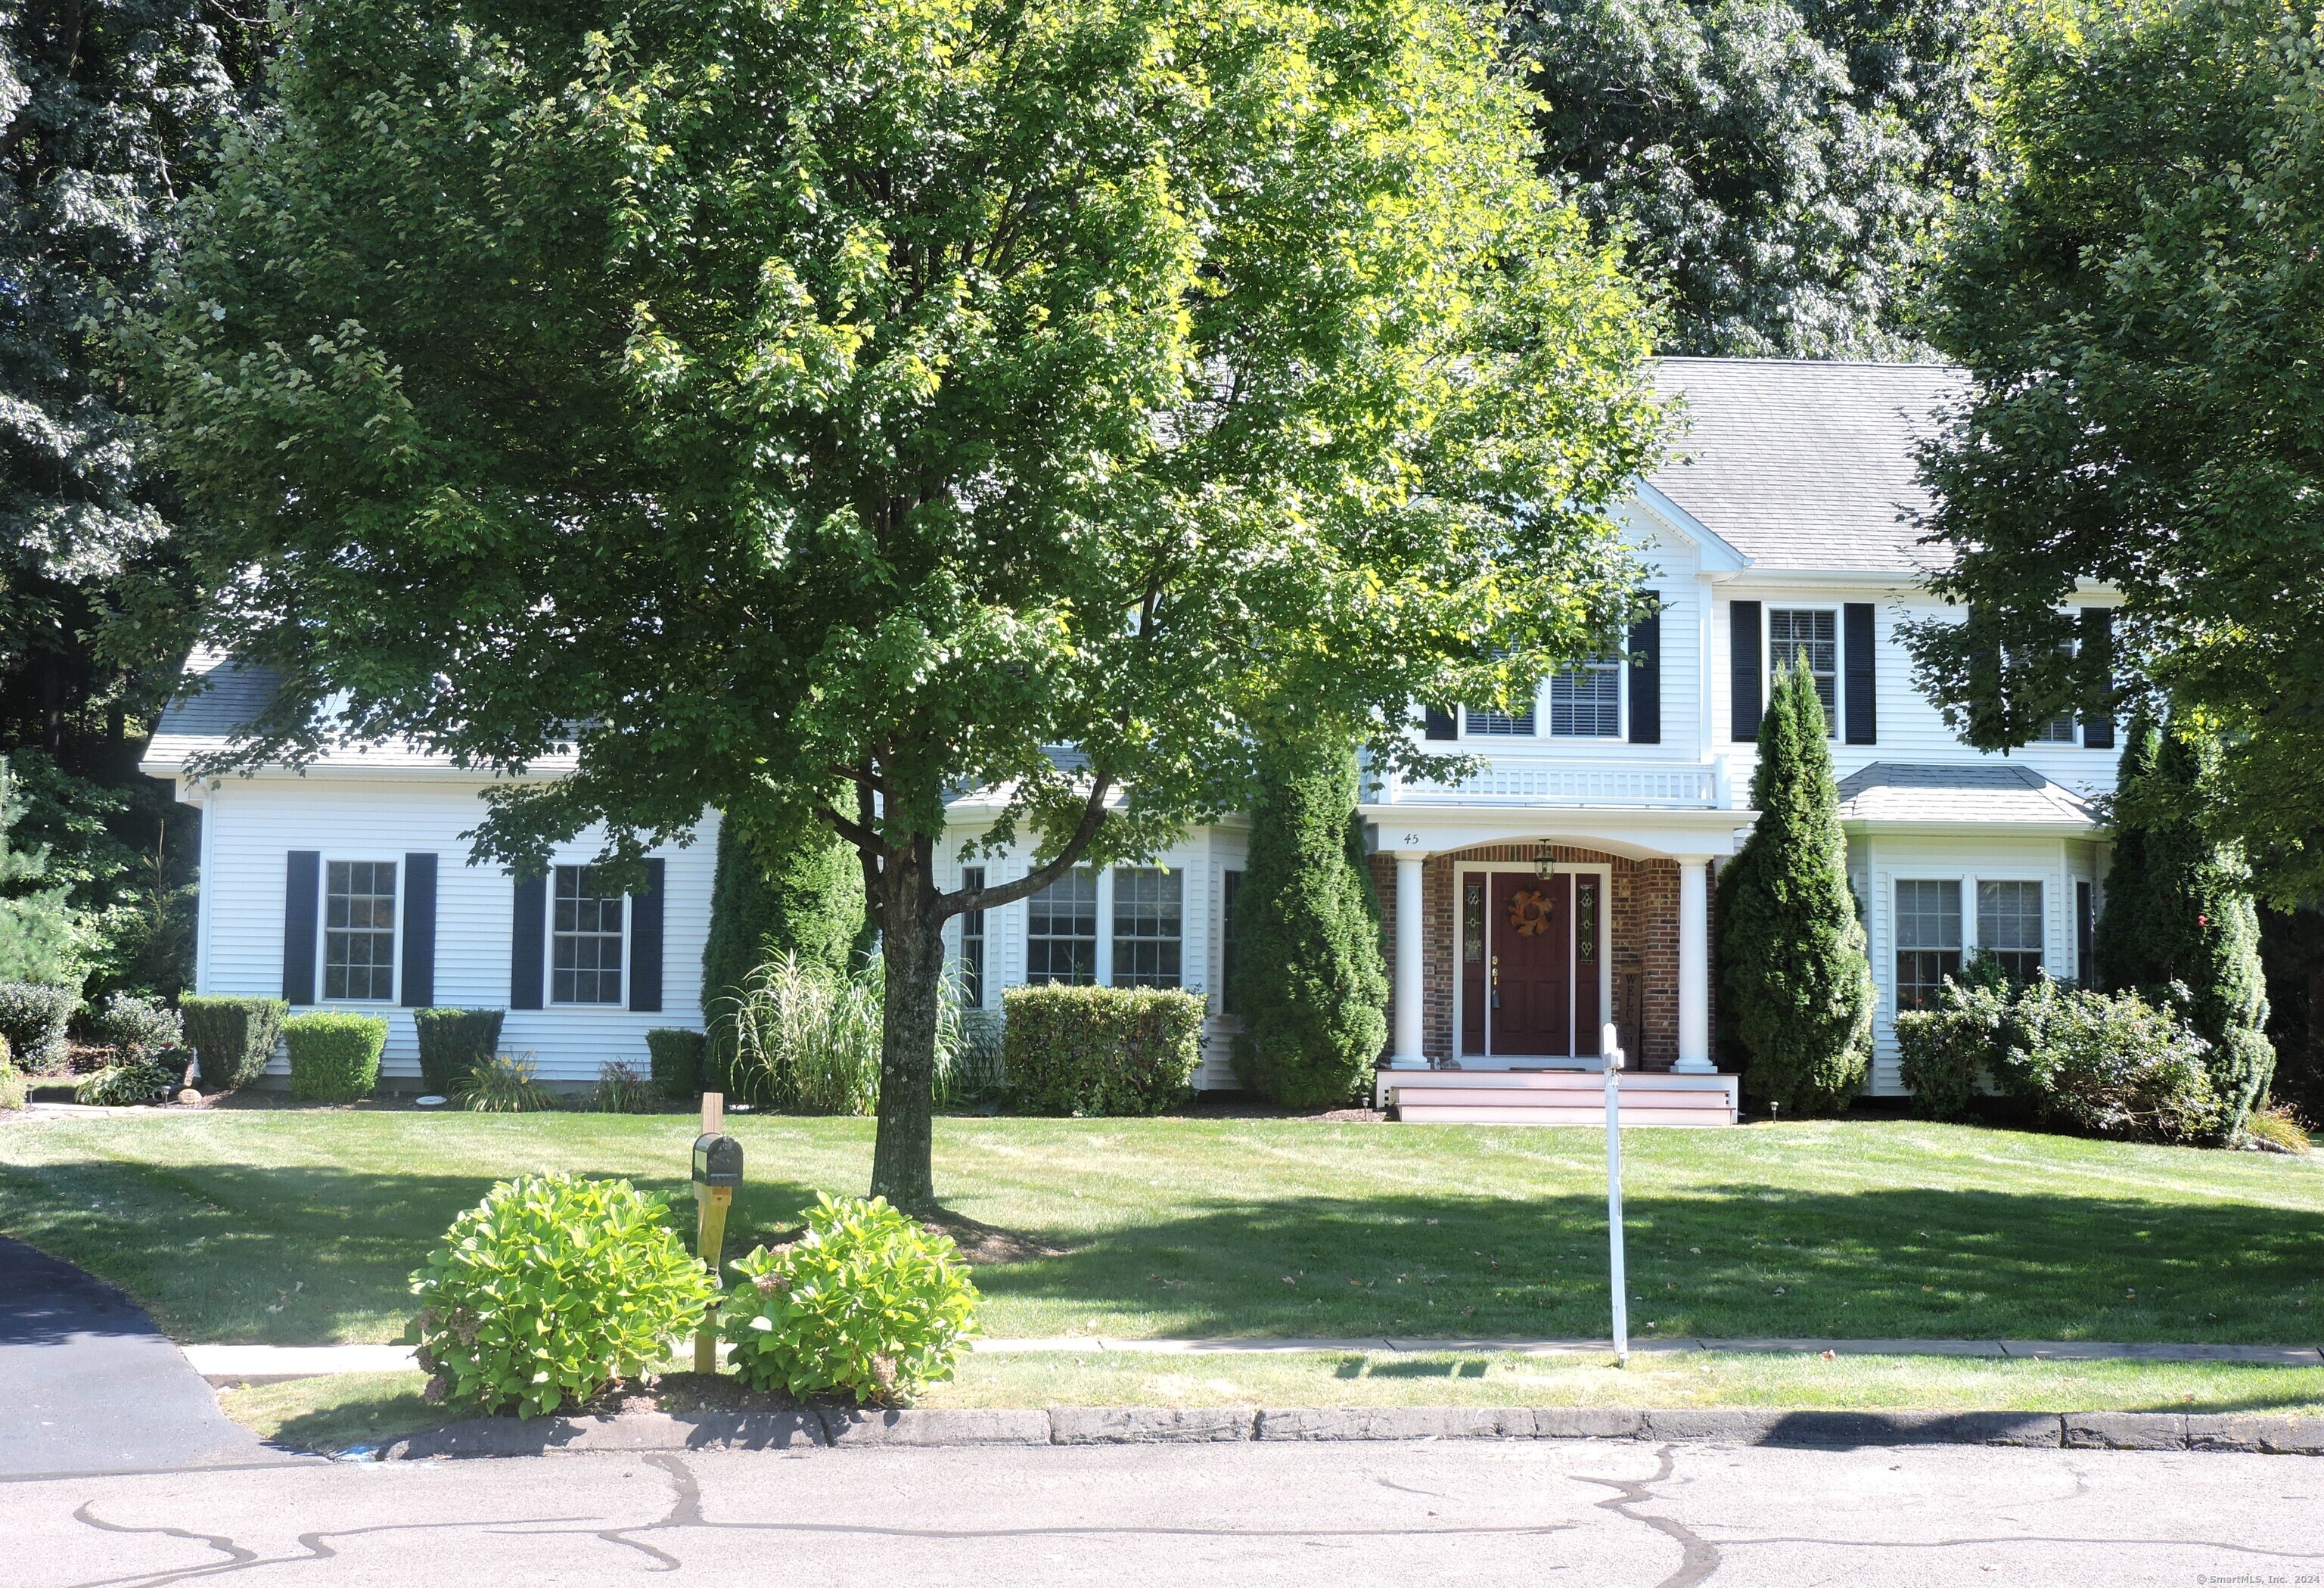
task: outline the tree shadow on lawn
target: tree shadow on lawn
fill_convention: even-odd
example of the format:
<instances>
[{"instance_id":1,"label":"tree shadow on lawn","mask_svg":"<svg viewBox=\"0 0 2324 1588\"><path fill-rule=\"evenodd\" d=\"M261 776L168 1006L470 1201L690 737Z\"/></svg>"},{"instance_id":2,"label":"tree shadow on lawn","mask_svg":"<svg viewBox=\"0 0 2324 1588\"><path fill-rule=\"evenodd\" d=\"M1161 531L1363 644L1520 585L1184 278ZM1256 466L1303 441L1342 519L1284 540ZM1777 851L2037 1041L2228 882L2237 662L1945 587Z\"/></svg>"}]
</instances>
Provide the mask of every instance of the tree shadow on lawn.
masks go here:
<instances>
[{"instance_id":1,"label":"tree shadow on lawn","mask_svg":"<svg viewBox=\"0 0 2324 1588\"><path fill-rule=\"evenodd\" d=\"M1678 1196L1626 1199L1631 1329L1638 1337L1810 1337L2218 1342L2314 1346L2324 1330L2324 1217L2273 1207L1935 1189L1900 1189L1833 1194L1729 1185ZM1112 1333L1317 1337L1603 1337L1609 1329L1604 1203L1596 1197L1485 1198L1452 1195L1277 1198L1103 1230L1069 1253L978 1272L979 1285L1004 1314L1017 1302L1093 1320Z\"/></svg>"}]
</instances>

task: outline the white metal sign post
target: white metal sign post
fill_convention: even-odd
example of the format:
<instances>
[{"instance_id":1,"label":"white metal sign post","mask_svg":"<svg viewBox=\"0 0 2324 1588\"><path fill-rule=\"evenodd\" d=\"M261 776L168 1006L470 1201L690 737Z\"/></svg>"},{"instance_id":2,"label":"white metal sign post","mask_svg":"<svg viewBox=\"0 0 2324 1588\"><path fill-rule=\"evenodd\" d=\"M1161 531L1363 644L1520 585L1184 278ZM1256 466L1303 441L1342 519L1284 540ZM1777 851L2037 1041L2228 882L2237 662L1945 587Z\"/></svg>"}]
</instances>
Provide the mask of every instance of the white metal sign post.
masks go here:
<instances>
[{"instance_id":1,"label":"white metal sign post","mask_svg":"<svg viewBox=\"0 0 2324 1588\"><path fill-rule=\"evenodd\" d=\"M1617 1044L1616 1027L1609 1023L1602 1026L1600 1048L1603 1061L1608 1177L1608 1205L1613 1338L1617 1366L1625 1368L1629 1355L1619 1130L1619 1073L1626 1057Z\"/></svg>"}]
</instances>

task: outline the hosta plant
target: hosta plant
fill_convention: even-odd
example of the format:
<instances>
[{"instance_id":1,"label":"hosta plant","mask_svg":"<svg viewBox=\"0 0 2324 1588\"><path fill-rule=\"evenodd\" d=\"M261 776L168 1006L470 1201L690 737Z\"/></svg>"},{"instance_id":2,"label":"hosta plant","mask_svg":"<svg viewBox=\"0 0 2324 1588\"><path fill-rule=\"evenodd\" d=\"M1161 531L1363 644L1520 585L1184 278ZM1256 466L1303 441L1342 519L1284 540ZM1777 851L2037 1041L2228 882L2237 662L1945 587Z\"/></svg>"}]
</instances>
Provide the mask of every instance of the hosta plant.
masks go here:
<instances>
[{"instance_id":1,"label":"hosta plant","mask_svg":"<svg viewBox=\"0 0 2324 1588\"><path fill-rule=\"evenodd\" d=\"M668 1204L622 1180L595 1180L557 1174L503 1182L451 1225L442 1244L410 1279L422 1306L414 1325L420 1365L430 1374L429 1400L496 1411L512 1406L521 1418L547 1413L591 1398L614 1379L631 1376L661 1357L668 1341L696 1329L715 1292L711 1277L667 1223Z\"/></svg>"},{"instance_id":2,"label":"hosta plant","mask_svg":"<svg viewBox=\"0 0 2324 1588\"><path fill-rule=\"evenodd\" d=\"M843 1391L860 1402L893 1403L907 1399L920 1385L949 1378L954 1362L973 1332L978 1294L951 1238L907 1218L881 1198L837 1201L820 1195L803 1237L782 1247L757 1249L729 1265L736 1277L720 1310L719 1331L732 1344L731 1364L750 1386L803 1397Z\"/></svg>"}]
</instances>

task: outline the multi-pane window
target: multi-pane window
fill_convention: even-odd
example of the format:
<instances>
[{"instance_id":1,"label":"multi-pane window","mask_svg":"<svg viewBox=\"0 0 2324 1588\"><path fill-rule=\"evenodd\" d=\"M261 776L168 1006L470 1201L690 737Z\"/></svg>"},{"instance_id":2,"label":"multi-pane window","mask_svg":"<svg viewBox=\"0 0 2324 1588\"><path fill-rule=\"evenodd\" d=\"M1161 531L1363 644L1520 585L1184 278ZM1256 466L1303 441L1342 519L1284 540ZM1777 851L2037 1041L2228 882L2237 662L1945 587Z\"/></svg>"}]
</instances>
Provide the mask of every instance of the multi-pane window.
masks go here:
<instances>
[{"instance_id":1,"label":"multi-pane window","mask_svg":"<svg viewBox=\"0 0 2324 1588\"><path fill-rule=\"evenodd\" d=\"M1552 674L1549 681L1551 735L1563 737L1618 737L1622 734L1620 664L1616 661L1594 661Z\"/></svg>"},{"instance_id":2,"label":"multi-pane window","mask_svg":"<svg viewBox=\"0 0 2324 1588\"><path fill-rule=\"evenodd\" d=\"M2047 720L2036 729L2033 739L2038 743L2060 743L2072 744L2078 742L2076 720L2070 712ZM2070 658L2078 653L2078 645L2070 640L2061 644L2058 650Z\"/></svg>"},{"instance_id":3,"label":"multi-pane window","mask_svg":"<svg viewBox=\"0 0 2324 1588\"><path fill-rule=\"evenodd\" d=\"M984 1004L983 988L986 949L985 913L982 909L962 912L961 922L960 982L963 1007L980 1010ZM985 886L985 870L981 867L968 867L962 872L962 888L966 891L979 891Z\"/></svg>"},{"instance_id":4,"label":"multi-pane window","mask_svg":"<svg viewBox=\"0 0 2324 1588\"><path fill-rule=\"evenodd\" d=\"M1838 720L1837 689L1838 666L1837 614L1829 609L1772 609L1768 614L1768 651L1772 676L1779 677L1804 660L1825 712L1828 734L1835 732Z\"/></svg>"},{"instance_id":5,"label":"multi-pane window","mask_svg":"<svg viewBox=\"0 0 2324 1588\"><path fill-rule=\"evenodd\" d=\"M624 896L604 891L597 867L562 864L555 868L551 971L551 1002L561 1004L618 1004L622 1001Z\"/></svg>"},{"instance_id":6,"label":"multi-pane window","mask_svg":"<svg viewBox=\"0 0 2324 1588\"><path fill-rule=\"evenodd\" d=\"M1994 956L2014 981L2027 982L2043 974L2043 884L2038 882L1980 882L1978 885L1978 936L1980 948Z\"/></svg>"},{"instance_id":7,"label":"multi-pane window","mask_svg":"<svg viewBox=\"0 0 2324 1588\"><path fill-rule=\"evenodd\" d=\"M1097 935L1097 879L1093 868L1077 866L1028 900L1027 980L1030 983L1093 984L1096 980Z\"/></svg>"},{"instance_id":8,"label":"multi-pane window","mask_svg":"<svg viewBox=\"0 0 2324 1588\"><path fill-rule=\"evenodd\" d=\"M1118 868L1114 872L1113 924L1111 980L1112 985L1175 989L1182 985L1182 915L1183 872L1153 868Z\"/></svg>"},{"instance_id":9,"label":"multi-pane window","mask_svg":"<svg viewBox=\"0 0 2324 1588\"><path fill-rule=\"evenodd\" d=\"M1896 1006L1899 1011L1932 1006L1946 975L1959 975L1962 956L1962 918L1960 883L1957 881L1899 881L1895 883Z\"/></svg>"},{"instance_id":10,"label":"multi-pane window","mask_svg":"<svg viewBox=\"0 0 2324 1588\"><path fill-rule=\"evenodd\" d=\"M1531 708L1514 714L1488 709L1468 708L1464 712L1467 734L1473 736L1535 736L1536 733L1536 713Z\"/></svg>"},{"instance_id":11,"label":"multi-pane window","mask_svg":"<svg viewBox=\"0 0 2324 1588\"><path fill-rule=\"evenodd\" d=\"M392 1000L397 865L392 862L334 862L327 867L324 997L327 1000Z\"/></svg>"}]
</instances>

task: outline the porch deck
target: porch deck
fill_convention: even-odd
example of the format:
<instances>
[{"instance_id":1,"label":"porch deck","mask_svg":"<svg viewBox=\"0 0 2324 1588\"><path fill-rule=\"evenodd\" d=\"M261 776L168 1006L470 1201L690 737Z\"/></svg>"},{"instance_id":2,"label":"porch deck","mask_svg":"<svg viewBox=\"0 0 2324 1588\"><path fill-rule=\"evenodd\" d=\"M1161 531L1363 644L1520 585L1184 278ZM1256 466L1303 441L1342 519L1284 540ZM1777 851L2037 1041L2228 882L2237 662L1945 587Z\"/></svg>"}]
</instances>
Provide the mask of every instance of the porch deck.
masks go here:
<instances>
[{"instance_id":1,"label":"porch deck","mask_svg":"<svg viewBox=\"0 0 2324 1588\"><path fill-rule=\"evenodd\" d=\"M1376 1091L1381 1103L1406 1122L1429 1122L1605 1126L1604 1082L1598 1059L1485 1060L1492 1068L1382 1069L1377 1074ZM1739 1078L1733 1075L1630 1071L1622 1076L1620 1118L1624 1126L1707 1127L1736 1124L1739 1119Z\"/></svg>"}]
</instances>

